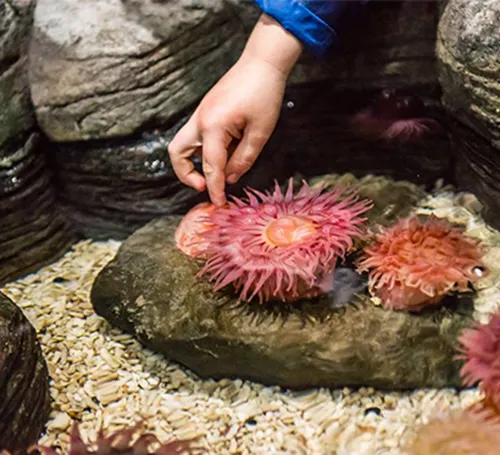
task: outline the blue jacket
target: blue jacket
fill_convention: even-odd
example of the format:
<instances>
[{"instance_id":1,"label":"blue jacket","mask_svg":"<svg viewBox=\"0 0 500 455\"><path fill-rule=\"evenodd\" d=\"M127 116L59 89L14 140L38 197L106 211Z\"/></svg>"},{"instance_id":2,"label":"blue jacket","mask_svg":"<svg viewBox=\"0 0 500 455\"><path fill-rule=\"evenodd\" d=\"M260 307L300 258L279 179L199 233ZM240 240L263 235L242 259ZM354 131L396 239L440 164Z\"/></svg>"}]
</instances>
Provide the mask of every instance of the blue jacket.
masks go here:
<instances>
[{"instance_id":1,"label":"blue jacket","mask_svg":"<svg viewBox=\"0 0 500 455\"><path fill-rule=\"evenodd\" d=\"M322 55L330 48L336 38L336 33L335 29L343 14L368 2L368 0L254 0L263 12L272 17L281 24L281 26L294 35L317 54Z\"/></svg>"}]
</instances>

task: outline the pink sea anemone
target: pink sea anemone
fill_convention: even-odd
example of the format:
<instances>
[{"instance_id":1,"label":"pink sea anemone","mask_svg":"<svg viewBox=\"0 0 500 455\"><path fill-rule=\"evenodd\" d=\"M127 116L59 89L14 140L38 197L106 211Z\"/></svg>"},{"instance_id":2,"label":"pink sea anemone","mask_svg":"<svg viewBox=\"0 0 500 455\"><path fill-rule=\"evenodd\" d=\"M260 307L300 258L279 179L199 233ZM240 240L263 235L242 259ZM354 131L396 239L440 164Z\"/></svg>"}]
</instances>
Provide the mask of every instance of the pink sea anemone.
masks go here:
<instances>
[{"instance_id":1,"label":"pink sea anemone","mask_svg":"<svg viewBox=\"0 0 500 455\"><path fill-rule=\"evenodd\" d=\"M456 291L467 292L469 283L475 282L481 275L477 270L483 270L482 251L478 241L465 236L462 229L431 215L423 223L417 216L403 219L389 229L381 227L373 242L366 247L357 262L358 272L369 272L369 288L371 293L382 299L385 307L389 309L418 311L427 306L439 303L446 294Z\"/></svg>"},{"instance_id":2,"label":"pink sea anemone","mask_svg":"<svg viewBox=\"0 0 500 455\"><path fill-rule=\"evenodd\" d=\"M208 246L207 241L204 241L200 235L214 226L210 221L210 216L216 207L211 203L203 202L192 208L181 220L175 232L174 238L178 248L186 254L193 257L202 255Z\"/></svg>"},{"instance_id":3,"label":"pink sea anemone","mask_svg":"<svg viewBox=\"0 0 500 455\"><path fill-rule=\"evenodd\" d=\"M476 323L474 327L463 331L459 341L461 345L461 353L458 357L467 361L460 371L465 385L472 386L479 382L481 389L485 396L485 400L481 403L481 407L494 410L500 417L500 312L492 315L488 323L484 324Z\"/></svg>"},{"instance_id":4,"label":"pink sea anemone","mask_svg":"<svg viewBox=\"0 0 500 455\"><path fill-rule=\"evenodd\" d=\"M198 234L202 246L196 255L208 259L199 276L207 274L217 290L231 284L239 291L241 300L250 300L257 296L260 302L276 299L291 301L301 298L314 296L330 290L333 283L332 276L337 260L353 247L353 239L362 235L361 227L365 220L360 215L371 207L371 202L367 200L360 201L355 193L344 194L339 188L324 192L320 189L313 190L304 182L302 188L294 195L292 179L284 195L277 182L273 192L262 193L253 189L246 190L246 200L235 198L225 208L213 210L203 221L214 226Z\"/></svg>"},{"instance_id":5,"label":"pink sea anemone","mask_svg":"<svg viewBox=\"0 0 500 455\"><path fill-rule=\"evenodd\" d=\"M499 453L500 441L500 424L492 421L485 421L481 418L468 412L454 413L447 418L435 419L419 428L405 453L409 455L495 455Z\"/></svg>"},{"instance_id":6,"label":"pink sea anemone","mask_svg":"<svg viewBox=\"0 0 500 455\"><path fill-rule=\"evenodd\" d=\"M372 105L354 115L350 122L352 131L368 139L377 140L404 142L408 142L420 139L428 134L441 130L439 123L428 115L424 104L418 96L402 96L397 94L395 90L386 89L375 99Z\"/></svg>"},{"instance_id":7,"label":"pink sea anemone","mask_svg":"<svg viewBox=\"0 0 500 455\"><path fill-rule=\"evenodd\" d=\"M147 433L139 434L143 426L143 422L116 432L107 437L102 430L98 433L97 440L93 443L85 443L81 436L77 423L74 422L71 430L70 439L69 455L176 455L187 454L196 455L206 453L204 449L193 447L193 440L174 440L167 443L162 443L152 434ZM39 451L43 455L60 455L57 451L52 448L36 445L31 448L29 452ZM156 449L151 449L156 444Z\"/></svg>"}]
</instances>

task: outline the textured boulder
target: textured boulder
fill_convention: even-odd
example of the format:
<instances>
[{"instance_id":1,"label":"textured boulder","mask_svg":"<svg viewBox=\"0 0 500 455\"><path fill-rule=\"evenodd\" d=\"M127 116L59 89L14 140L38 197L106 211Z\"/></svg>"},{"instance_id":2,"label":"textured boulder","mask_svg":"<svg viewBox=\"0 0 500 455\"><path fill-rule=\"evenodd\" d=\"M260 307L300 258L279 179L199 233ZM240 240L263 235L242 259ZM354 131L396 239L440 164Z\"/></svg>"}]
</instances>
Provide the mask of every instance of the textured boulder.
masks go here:
<instances>
[{"instance_id":1,"label":"textured boulder","mask_svg":"<svg viewBox=\"0 0 500 455\"><path fill-rule=\"evenodd\" d=\"M64 220L56 212L54 201L54 193L44 156L40 149L40 136L35 126L34 117L29 95L27 71L27 47L34 4L28 1L0 2L0 100L2 107L0 111L0 283L25 274L52 260L65 251L72 239Z\"/></svg>"},{"instance_id":2,"label":"textured boulder","mask_svg":"<svg viewBox=\"0 0 500 455\"><path fill-rule=\"evenodd\" d=\"M500 228L500 188L497 181L500 170L500 104L499 100L500 82L500 6L497 0L449 0L440 20L437 44L437 52L439 64L439 77L442 85L444 106L456 120L452 124L452 136L456 155L455 178L462 187L477 194L485 206L484 216L495 227Z\"/></svg>"},{"instance_id":3,"label":"textured boulder","mask_svg":"<svg viewBox=\"0 0 500 455\"><path fill-rule=\"evenodd\" d=\"M0 157L2 157L2 146L10 139L30 129L34 123L34 117L30 99L26 73L28 40L33 17L34 2L17 0L10 2L4 1L0 3L0 104L2 108L0 112Z\"/></svg>"},{"instance_id":4,"label":"textured boulder","mask_svg":"<svg viewBox=\"0 0 500 455\"><path fill-rule=\"evenodd\" d=\"M4 295L0 293L0 444L0 450L5 449L14 454L24 451L31 445L37 442L48 419L50 410L49 380L47 367L37 340L35 331L20 309L9 299Z\"/></svg>"},{"instance_id":5,"label":"textured boulder","mask_svg":"<svg viewBox=\"0 0 500 455\"><path fill-rule=\"evenodd\" d=\"M385 310L372 304L362 295L353 298L354 287L359 293L360 283L346 280L344 288L313 301L304 301L294 305L276 304L239 304L230 288L214 294L208 281L195 277L201 265L176 249L173 236L179 217L167 217L152 222L135 233L123 244L116 257L100 273L93 286L91 297L95 310L112 324L135 335L145 345L190 368L202 377L238 377L294 388L317 386L336 387L348 385L398 389L417 387L460 386L459 365L454 359L457 334L471 323L470 310L458 311L446 308L417 315ZM357 276L347 267L342 277ZM412 200L407 194L403 199Z\"/></svg>"},{"instance_id":6,"label":"textured boulder","mask_svg":"<svg viewBox=\"0 0 500 455\"><path fill-rule=\"evenodd\" d=\"M500 151L500 115L498 94L500 89L500 3L495 0L450 0L440 20L437 44L437 51L439 63L439 77L443 90L443 102L445 107L459 120L469 126L482 136L490 140L496 149Z\"/></svg>"},{"instance_id":7,"label":"textured boulder","mask_svg":"<svg viewBox=\"0 0 500 455\"><path fill-rule=\"evenodd\" d=\"M37 4L30 53L30 81L33 100L40 125L49 137L57 141L71 141L127 135L152 122L167 122L197 101L222 74L236 56L242 40L238 32L239 26L227 13L221 0L182 0L167 3L148 0L90 0L82 3L69 0L39 0Z\"/></svg>"}]
</instances>

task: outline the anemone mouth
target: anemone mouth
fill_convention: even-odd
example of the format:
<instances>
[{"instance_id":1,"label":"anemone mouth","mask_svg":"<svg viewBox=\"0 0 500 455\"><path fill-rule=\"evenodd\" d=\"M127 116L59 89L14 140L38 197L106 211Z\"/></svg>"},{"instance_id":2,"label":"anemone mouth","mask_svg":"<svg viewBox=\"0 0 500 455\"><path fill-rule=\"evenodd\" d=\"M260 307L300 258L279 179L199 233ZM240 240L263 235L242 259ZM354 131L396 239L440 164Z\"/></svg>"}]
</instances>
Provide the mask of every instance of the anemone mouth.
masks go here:
<instances>
[{"instance_id":1,"label":"anemone mouth","mask_svg":"<svg viewBox=\"0 0 500 455\"><path fill-rule=\"evenodd\" d=\"M317 224L313 221L306 218L306 217L294 215L284 215L271 220L264 229L263 234L264 241L271 247L287 247L299 244L314 235L318 230Z\"/></svg>"}]
</instances>

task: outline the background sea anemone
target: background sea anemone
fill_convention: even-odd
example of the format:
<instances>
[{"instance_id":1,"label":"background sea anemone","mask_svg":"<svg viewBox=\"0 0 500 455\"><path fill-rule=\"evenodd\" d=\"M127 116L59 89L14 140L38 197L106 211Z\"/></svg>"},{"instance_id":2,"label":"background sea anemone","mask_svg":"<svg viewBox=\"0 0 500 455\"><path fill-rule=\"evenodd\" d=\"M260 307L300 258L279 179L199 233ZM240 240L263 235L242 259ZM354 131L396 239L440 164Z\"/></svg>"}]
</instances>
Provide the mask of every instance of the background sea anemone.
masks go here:
<instances>
[{"instance_id":1,"label":"background sea anemone","mask_svg":"<svg viewBox=\"0 0 500 455\"><path fill-rule=\"evenodd\" d=\"M459 339L461 345L461 355L458 357L467 361L460 371L466 386L472 386L480 382L480 387L485 396L485 399L478 408L484 408L493 410L496 414L500 416L500 311L492 316L487 324L476 323L475 327L469 329L465 329Z\"/></svg>"},{"instance_id":2,"label":"background sea anemone","mask_svg":"<svg viewBox=\"0 0 500 455\"><path fill-rule=\"evenodd\" d=\"M359 272L369 271L369 288L371 293L382 299L386 308L417 311L428 305L437 304L447 294L453 291L467 292L469 283L475 282L481 275L477 273L478 267L482 269L482 251L477 240L464 236L462 228L454 227L449 223L434 216L427 217L423 223L417 216L403 219L389 229L381 227L373 242L366 247L356 263Z\"/></svg>"},{"instance_id":3,"label":"background sea anemone","mask_svg":"<svg viewBox=\"0 0 500 455\"><path fill-rule=\"evenodd\" d=\"M447 418L433 420L419 428L414 438L406 451L407 455L494 455L499 453L500 441L500 424L493 422L486 422L477 416L466 412L455 414Z\"/></svg>"},{"instance_id":4,"label":"background sea anemone","mask_svg":"<svg viewBox=\"0 0 500 455\"><path fill-rule=\"evenodd\" d=\"M199 276L208 274L210 279L215 282L215 291L232 283L244 301L258 296L261 302L277 298L286 301L313 296L331 290L333 283L332 275L338 258L342 258L353 245L353 238L361 235L360 227L366 219L359 216L371 207L369 200L359 201L354 193L344 195L339 188L324 192L320 189L311 190L305 181L295 196L293 189L293 179L289 180L288 190L284 194L276 181L274 192L261 193L255 190L246 190L247 199L243 200L236 198L225 207L214 211L203 221L211 223L213 227L200 234L200 241L204 246L198 255L208 259Z\"/></svg>"},{"instance_id":5,"label":"background sea anemone","mask_svg":"<svg viewBox=\"0 0 500 455\"><path fill-rule=\"evenodd\" d=\"M441 130L439 123L428 115L426 107L420 98L416 96L402 96L392 89L384 89L368 108L354 115L351 121L351 129L356 133L368 139L391 141L407 142L419 139L430 133Z\"/></svg>"},{"instance_id":6,"label":"background sea anemone","mask_svg":"<svg viewBox=\"0 0 500 455\"><path fill-rule=\"evenodd\" d=\"M195 455L205 453L204 449L198 448L192 448L192 440L176 440L162 444L153 434L147 434L137 435L143 426L143 422L116 432L106 437L101 429L95 443L85 443L82 438L76 421L71 428L70 443L68 454L73 455L175 455L188 454ZM36 445L31 448L29 452L38 451L45 455L59 455L57 451L47 447ZM158 447L154 450L150 449L156 444Z\"/></svg>"}]
</instances>

